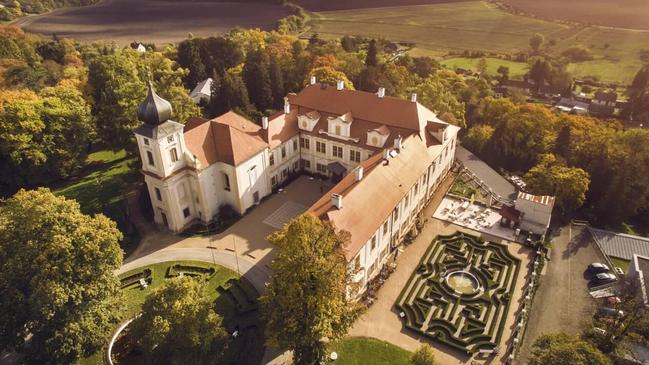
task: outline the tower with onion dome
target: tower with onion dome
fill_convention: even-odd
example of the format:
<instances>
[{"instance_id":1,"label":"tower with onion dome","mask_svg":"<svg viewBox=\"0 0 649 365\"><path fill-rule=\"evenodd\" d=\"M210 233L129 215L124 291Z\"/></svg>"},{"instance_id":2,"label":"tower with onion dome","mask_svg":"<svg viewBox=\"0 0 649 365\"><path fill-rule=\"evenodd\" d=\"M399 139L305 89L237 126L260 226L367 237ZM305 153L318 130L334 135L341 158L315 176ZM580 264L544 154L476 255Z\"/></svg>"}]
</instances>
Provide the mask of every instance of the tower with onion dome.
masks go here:
<instances>
[{"instance_id":1,"label":"tower with onion dome","mask_svg":"<svg viewBox=\"0 0 649 365\"><path fill-rule=\"evenodd\" d=\"M174 230L185 225L185 221L194 217L196 209L189 204L180 210L189 209L189 217L179 216L178 206L186 203L179 201L179 188L183 193L182 198L188 201L191 194L190 183L181 178L179 173L192 163L191 155L186 148L183 132L184 125L172 120L173 109L170 102L159 96L155 91L151 82L149 82L147 96L139 105L137 109L137 118L143 123L134 130L137 141L142 164L141 170L147 184L154 212L155 221L159 224Z\"/></svg>"}]
</instances>

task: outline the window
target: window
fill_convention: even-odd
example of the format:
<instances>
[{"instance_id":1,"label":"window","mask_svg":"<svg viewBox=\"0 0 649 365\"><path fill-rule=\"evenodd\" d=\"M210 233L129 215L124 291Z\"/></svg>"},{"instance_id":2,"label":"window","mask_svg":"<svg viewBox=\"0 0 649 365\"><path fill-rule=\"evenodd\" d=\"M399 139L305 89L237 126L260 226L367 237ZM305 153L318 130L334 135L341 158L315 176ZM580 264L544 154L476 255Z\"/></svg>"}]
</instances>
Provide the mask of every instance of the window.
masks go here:
<instances>
[{"instance_id":1,"label":"window","mask_svg":"<svg viewBox=\"0 0 649 365\"><path fill-rule=\"evenodd\" d=\"M372 145L377 146L378 146L378 139L375 135L373 138L372 136L371 143Z\"/></svg>"},{"instance_id":2,"label":"window","mask_svg":"<svg viewBox=\"0 0 649 365\"><path fill-rule=\"evenodd\" d=\"M387 257L388 247L390 246L386 245L384 249L382 250L380 254L380 258L381 260L385 259L386 255Z\"/></svg>"},{"instance_id":3,"label":"window","mask_svg":"<svg viewBox=\"0 0 649 365\"><path fill-rule=\"evenodd\" d=\"M285 168L282 172L282 179L285 179L288 175L288 168Z\"/></svg>"},{"instance_id":4,"label":"window","mask_svg":"<svg viewBox=\"0 0 649 365\"><path fill-rule=\"evenodd\" d=\"M183 215L185 218L189 217L190 213L190 211L189 207L183 209Z\"/></svg>"},{"instance_id":5,"label":"window","mask_svg":"<svg viewBox=\"0 0 649 365\"><path fill-rule=\"evenodd\" d=\"M327 166L323 164L317 163L316 166L316 170L321 173L326 174L327 172Z\"/></svg>"},{"instance_id":6,"label":"window","mask_svg":"<svg viewBox=\"0 0 649 365\"><path fill-rule=\"evenodd\" d=\"M320 153L326 154L326 145L324 142L316 141L316 151Z\"/></svg>"},{"instance_id":7,"label":"window","mask_svg":"<svg viewBox=\"0 0 649 365\"><path fill-rule=\"evenodd\" d=\"M154 166L155 166L154 159L153 155L151 151L147 151L147 156L149 165Z\"/></svg>"},{"instance_id":8,"label":"window","mask_svg":"<svg viewBox=\"0 0 649 365\"><path fill-rule=\"evenodd\" d=\"M298 143L297 139L294 139L293 142L293 150L294 152L298 150Z\"/></svg>"},{"instance_id":9,"label":"window","mask_svg":"<svg viewBox=\"0 0 649 365\"><path fill-rule=\"evenodd\" d=\"M304 120L301 124L302 128L305 129L307 128L307 122L305 121Z\"/></svg>"},{"instance_id":10,"label":"window","mask_svg":"<svg viewBox=\"0 0 649 365\"><path fill-rule=\"evenodd\" d=\"M386 235L388 231L388 222L386 221L383 226L383 235Z\"/></svg>"},{"instance_id":11,"label":"window","mask_svg":"<svg viewBox=\"0 0 649 365\"><path fill-rule=\"evenodd\" d=\"M170 155L171 159L172 162L176 162L178 161L178 157L177 150L176 148L172 148L170 151Z\"/></svg>"},{"instance_id":12,"label":"window","mask_svg":"<svg viewBox=\"0 0 649 365\"><path fill-rule=\"evenodd\" d=\"M143 138L144 145L149 146L150 144L150 143L149 139L145 138Z\"/></svg>"},{"instance_id":13,"label":"window","mask_svg":"<svg viewBox=\"0 0 649 365\"><path fill-rule=\"evenodd\" d=\"M419 183L416 183L414 187L414 193L416 194L418 193Z\"/></svg>"},{"instance_id":14,"label":"window","mask_svg":"<svg viewBox=\"0 0 649 365\"><path fill-rule=\"evenodd\" d=\"M248 170L249 183L252 188L256 183L257 179L257 175L256 166L254 166Z\"/></svg>"},{"instance_id":15,"label":"window","mask_svg":"<svg viewBox=\"0 0 649 365\"><path fill-rule=\"evenodd\" d=\"M376 235L374 235L371 240L371 251L373 251L376 247L377 242Z\"/></svg>"},{"instance_id":16,"label":"window","mask_svg":"<svg viewBox=\"0 0 649 365\"><path fill-rule=\"evenodd\" d=\"M396 222L399 218L399 209L397 206L394 211L394 221Z\"/></svg>"},{"instance_id":17,"label":"window","mask_svg":"<svg viewBox=\"0 0 649 365\"><path fill-rule=\"evenodd\" d=\"M377 265L376 259L375 261L370 267L368 272L371 274L372 273L376 270L376 263Z\"/></svg>"},{"instance_id":18,"label":"window","mask_svg":"<svg viewBox=\"0 0 649 365\"><path fill-rule=\"evenodd\" d=\"M342 158L343 156L343 148L339 146L333 146L333 156L336 157Z\"/></svg>"},{"instance_id":19,"label":"window","mask_svg":"<svg viewBox=\"0 0 649 365\"><path fill-rule=\"evenodd\" d=\"M360 162L361 158L361 154L360 151L358 151L350 150L350 161L356 162Z\"/></svg>"},{"instance_id":20,"label":"window","mask_svg":"<svg viewBox=\"0 0 649 365\"><path fill-rule=\"evenodd\" d=\"M360 255L361 254L357 255L354 261L354 267L357 269L359 269L361 265L360 264Z\"/></svg>"},{"instance_id":21,"label":"window","mask_svg":"<svg viewBox=\"0 0 649 365\"><path fill-rule=\"evenodd\" d=\"M302 159L301 158L300 163L303 168L309 169L311 168L310 161L308 160Z\"/></svg>"},{"instance_id":22,"label":"window","mask_svg":"<svg viewBox=\"0 0 649 365\"><path fill-rule=\"evenodd\" d=\"M335 127L335 134L337 135L341 135L341 126L337 125Z\"/></svg>"},{"instance_id":23,"label":"window","mask_svg":"<svg viewBox=\"0 0 649 365\"><path fill-rule=\"evenodd\" d=\"M270 166L273 166L274 164L274 154L272 151L269 156L269 162Z\"/></svg>"},{"instance_id":24,"label":"window","mask_svg":"<svg viewBox=\"0 0 649 365\"><path fill-rule=\"evenodd\" d=\"M271 184L273 187L277 185L277 178L276 176L272 176L271 179Z\"/></svg>"},{"instance_id":25,"label":"window","mask_svg":"<svg viewBox=\"0 0 649 365\"><path fill-rule=\"evenodd\" d=\"M174 137L175 136L171 135L167 137L167 142L170 143L174 142Z\"/></svg>"},{"instance_id":26,"label":"window","mask_svg":"<svg viewBox=\"0 0 649 365\"><path fill-rule=\"evenodd\" d=\"M158 201L162 201L162 199L161 192L159 188L155 188L155 191L156 197Z\"/></svg>"},{"instance_id":27,"label":"window","mask_svg":"<svg viewBox=\"0 0 649 365\"><path fill-rule=\"evenodd\" d=\"M295 161L293 164L293 170L295 171L299 169L299 165L298 161Z\"/></svg>"},{"instance_id":28,"label":"window","mask_svg":"<svg viewBox=\"0 0 649 365\"><path fill-rule=\"evenodd\" d=\"M444 158L446 158L448 153L448 145L444 150Z\"/></svg>"},{"instance_id":29,"label":"window","mask_svg":"<svg viewBox=\"0 0 649 365\"><path fill-rule=\"evenodd\" d=\"M286 158L286 148L287 147L283 146L281 148L281 155L282 159Z\"/></svg>"},{"instance_id":30,"label":"window","mask_svg":"<svg viewBox=\"0 0 649 365\"><path fill-rule=\"evenodd\" d=\"M310 144L310 140L303 137L300 137L300 147L307 150L310 149L309 142Z\"/></svg>"},{"instance_id":31,"label":"window","mask_svg":"<svg viewBox=\"0 0 649 365\"><path fill-rule=\"evenodd\" d=\"M409 196L408 194L405 198L405 201L404 206L407 208L409 204Z\"/></svg>"},{"instance_id":32,"label":"window","mask_svg":"<svg viewBox=\"0 0 649 365\"><path fill-rule=\"evenodd\" d=\"M223 176L224 190L230 191L231 189L230 185L230 181L229 177L227 173L223 173Z\"/></svg>"}]
</instances>

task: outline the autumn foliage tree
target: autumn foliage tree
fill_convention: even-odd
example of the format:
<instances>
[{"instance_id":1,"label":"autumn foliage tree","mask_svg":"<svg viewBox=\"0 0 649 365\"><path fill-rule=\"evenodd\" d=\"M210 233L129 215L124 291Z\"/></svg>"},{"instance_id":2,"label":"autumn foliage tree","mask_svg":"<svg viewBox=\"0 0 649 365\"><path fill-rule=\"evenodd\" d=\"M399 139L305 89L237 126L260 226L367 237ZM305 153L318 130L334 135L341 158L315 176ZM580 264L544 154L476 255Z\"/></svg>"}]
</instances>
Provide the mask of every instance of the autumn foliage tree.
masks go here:
<instances>
[{"instance_id":1,"label":"autumn foliage tree","mask_svg":"<svg viewBox=\"0 0 649 365\"><path fill-rule=\"evenodd\" d=\"M576 337L568 335L564 333L550 334L543 335L536 340L533 345L531 356L528 361L528 365L612 365L612 361L591 344Z\"/></svg>"},{"instance_id":2,"label":"autumn foliage tree","mask_svg":"<svg viewBox=\"0 0 649 365\"><path fill-rule=\"evenodd\" d=\"M278 253L272 265L273 273L265 294L261 299L263 316L266 320L266 337L268 344L283 350L292 350L294 362L298 364L315 364L322 358L326 350L325 339L333 340L344 336L358 314L358 305L348 299L348 290L351 284L351 277L343 251L343 247L349 235L336 231L331 224L307 213L296 218L279 231L268 237L269 241L277 247Z\"/></svg>"},{"instance_id":3,"label":"autumn foliage tree","mask_svg":"<svg viewBox=\"0 0 649 365\"><path fill-rule=\"evenodd\" d=\"M142 314L132 324L133 338L137 339L144 350L147 364L195 364L199 365L218 364L227 347L229 336L222 324L222 318L215 312L213 304L206 295L204 286L195 279L187 277L176 277L168 280L147 297L142 307Z\"/></svg>"},{"instance_id":4,"label":"autumn foliage tree","mask_svg":"<svg viewBox=\"0 0 649 365\"><path fill-rule=\"evenodd\" d=\"M122 252L118 243L122 237L114 222L102 215L90 216L82 214L77 202L55 196L46 188L31 191L21 190L11 198L0 202L0 300L0 349L13 348L26 355L27 362L37 364L72 364L79 358L94 353L102 347L119 319L120 300L119 281L113 272L122 264Z\"/></svg>"}]
</instances>

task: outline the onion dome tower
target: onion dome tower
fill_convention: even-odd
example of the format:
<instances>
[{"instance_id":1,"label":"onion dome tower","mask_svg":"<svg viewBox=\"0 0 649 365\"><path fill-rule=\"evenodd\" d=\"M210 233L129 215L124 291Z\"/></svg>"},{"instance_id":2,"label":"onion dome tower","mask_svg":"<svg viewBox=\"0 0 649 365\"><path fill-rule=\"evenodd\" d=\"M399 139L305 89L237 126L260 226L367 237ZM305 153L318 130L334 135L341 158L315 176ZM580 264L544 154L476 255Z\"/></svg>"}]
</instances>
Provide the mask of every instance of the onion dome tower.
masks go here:
<instances>
[{"instance_id":1,"label":"onion dome tower","mask_svg":"<svg viewBox=\"0 0 649 365\"><path fill-rule=\"evenodd\" d=\"M149 125L154 126L160 125L169 120L172 115L172 105L166 100L157 95L150 80L148 86L148 94L144 101L138 106L137 115L139 120Z\"/></svg>"}]
</instances>

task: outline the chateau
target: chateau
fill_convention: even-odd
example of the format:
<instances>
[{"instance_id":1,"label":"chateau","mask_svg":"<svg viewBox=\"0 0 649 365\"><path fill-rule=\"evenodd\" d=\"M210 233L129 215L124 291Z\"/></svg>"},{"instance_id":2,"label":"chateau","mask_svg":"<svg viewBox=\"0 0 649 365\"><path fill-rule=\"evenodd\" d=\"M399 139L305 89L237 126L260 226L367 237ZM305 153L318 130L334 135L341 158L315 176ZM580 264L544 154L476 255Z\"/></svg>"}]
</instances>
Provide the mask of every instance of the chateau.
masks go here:
<instances>
[{"instance_id":1,"label":"chateau","mask_svg":"<svg viewBox=\"0 0 649 365\"><path fill-rule=\"evenodd\" d=\"M270 194L294 173L306 172L331 178L336 185L307 211L325 220L331 221L337 229L348 231L352 236L345 253L348 261L359 268L356 281L363 284L376 274L390 253L412 226L416 217L452 166L459 128L439 120L434 113L417 102L415 93L409 100L386 96L383 87L376 93L348 90L341 81L335 86L317 83L313 77L311 83L300 92L286 96L283 111L262 120L261 126L231 111L213 119L192 118L184 125L171 120L172 112L170 103L158 96L150 85L147 97L138 108L138 118L145 123L135 130L142 162L142 169L149 192L157 223L177 232L197 221L210 222L226 203L242 214Z\"/></svg>"}]
</instances>

